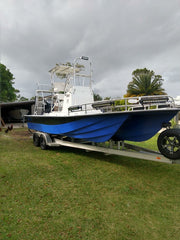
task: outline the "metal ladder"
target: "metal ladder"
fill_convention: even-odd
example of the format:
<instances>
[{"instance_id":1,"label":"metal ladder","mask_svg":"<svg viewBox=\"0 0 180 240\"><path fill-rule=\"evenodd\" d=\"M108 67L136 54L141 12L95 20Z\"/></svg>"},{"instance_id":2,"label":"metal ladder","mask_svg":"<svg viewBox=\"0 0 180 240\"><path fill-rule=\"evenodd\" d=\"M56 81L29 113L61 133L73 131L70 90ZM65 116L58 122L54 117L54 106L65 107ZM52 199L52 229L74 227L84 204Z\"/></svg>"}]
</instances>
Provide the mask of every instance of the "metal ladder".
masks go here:
<instances>
[{"instance_id":1,"label":"metal ladder","mask_svg":"<svg viewBox=\"0 0 180 240\"><path fill-rule=\"evenodd\" d=\"M34 114L37 115L42 115L45 111L45 107L46 103L45 99L48 93L52 94L52 91L47 89L50 89L50 86L47 84L39 84L38 82L38 89L36 91L36 96L35 105ZM43 89L46 88L46 90Z\"/></svg>"},{"instance_id":2,"label":"metal ladder","mask_svg":"<svg viewBox=\"0 0 180 240\"><path fill-rule=\"evenodd\" d=\"M45 106L44 95L43 91L39 90L37 90L36 93L35 109L34 111L35 115L42 115L45 111Z\"/></svg>"}]
</instances>

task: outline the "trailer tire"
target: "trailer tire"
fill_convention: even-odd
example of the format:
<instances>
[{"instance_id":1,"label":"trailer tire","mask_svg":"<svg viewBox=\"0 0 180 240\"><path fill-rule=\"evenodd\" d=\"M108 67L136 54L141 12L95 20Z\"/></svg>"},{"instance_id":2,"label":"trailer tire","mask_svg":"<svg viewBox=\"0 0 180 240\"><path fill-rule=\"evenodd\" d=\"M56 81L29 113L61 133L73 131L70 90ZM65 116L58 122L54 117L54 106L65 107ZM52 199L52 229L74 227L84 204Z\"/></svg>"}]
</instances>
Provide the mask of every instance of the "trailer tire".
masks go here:
<instances>
[{"instance_id":1,"label":"trailer tire","mask_svg":"<svg viewBox=\"0 0 180 240\"><path fill-rule=\"evenodd\" d=\"M33 133L33 142L34 146L39 147L40 145L40 139L38 134L37 133Z\"/></svg>"},{"instance_id":2,"label":"trailer tire","mask_svg":"<svg viewBox=\"0 0 180 240\"><path fill-rule=\"evenodd\" d=\"M159 135L157 143L159 150L161 153L161 154L170 159L177 160L175 159L180 159L180 129L168 129L164 131Z\"/></svg>"},{"instance_id":3,"label":"trailer tire","mask_svg":"<svg viewBox=\"0 0 180 240\"><path fill-rule=\"evenodd\" d=\"M46 150L47 148L46 140L44 136L44 135L41 134L40 137L40 146L42 150Z\"/></svg>"}]
</instances>

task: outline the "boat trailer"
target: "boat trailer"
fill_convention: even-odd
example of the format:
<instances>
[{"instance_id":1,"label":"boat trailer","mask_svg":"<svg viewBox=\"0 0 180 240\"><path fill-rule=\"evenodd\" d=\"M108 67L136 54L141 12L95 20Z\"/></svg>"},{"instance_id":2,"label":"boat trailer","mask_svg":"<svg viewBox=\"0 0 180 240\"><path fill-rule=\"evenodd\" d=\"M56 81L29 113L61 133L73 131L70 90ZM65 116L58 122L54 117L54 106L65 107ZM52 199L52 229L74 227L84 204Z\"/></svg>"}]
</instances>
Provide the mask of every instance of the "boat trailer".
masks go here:
<instances>
[{"instance_id":1,"label":"boat trailer","mask_svg":"<svg viewBox=\"0 0 180 240\"><path fill-rule=\"evenodd\" d=\"M67 137L63 137L59 138L56 136L50 135L46 133L36 131L38 132L33 132L33 143L37 148L39 145L42 150L46 150L49 147L61 147L61 146L80 149L87 151L101 152L102 153L109 155L116 155L134 158L153 161L157 162L173 164L180 164L180 157L173 159L168 158L163 155L159 152L126 143L123 141L117 141L109 140L108 142L102 143L87 142L82 140L79 140ZM180 133L178 128L178 143L179 149L180 147ZM160 141L165 141L164 137L160 137ZM169 130L165 130L162 135L166 135L168 134L164 134L164 132ZM168 129L172 131L176 129L174 129ZM180 150L180 149L179 150L178 148L178 153Z\"/></svg>"}]
</instances>

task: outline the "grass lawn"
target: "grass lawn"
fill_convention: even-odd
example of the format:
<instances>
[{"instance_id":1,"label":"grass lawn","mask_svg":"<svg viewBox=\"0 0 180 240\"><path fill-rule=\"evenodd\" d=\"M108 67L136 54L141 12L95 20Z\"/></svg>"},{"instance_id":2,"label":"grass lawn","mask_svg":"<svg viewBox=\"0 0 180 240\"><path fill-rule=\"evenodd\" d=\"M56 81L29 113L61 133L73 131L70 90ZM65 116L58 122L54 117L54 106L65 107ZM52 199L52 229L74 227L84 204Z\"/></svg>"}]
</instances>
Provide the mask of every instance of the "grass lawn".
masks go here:
<instances>
[{"instance_id":1,"label":"grass lawn","mask_svg":"<svg viewBox=\"0 0 180 240\"><path fill-rule=\"evenodd\" d=\"M55 240L64 239L115 240L151 240L155 239L160 240L175 240L180 239L180 190L179 186L180 178L180 165L173 165L109 155L104 155L100 153L88 152L64 147L58 148L54 148L44 151L34 146L27 129L15 129L7 134L0 132L0 239L4 240L8 239L19 240ZM146 147L154 145L154 138L142 146Z\"/></svg>"},{"instance_id":2,"label":"grass lawn","mask_svg":"<svg viewBox=\"0 0 180 240\"><path fill-rule=\"evenodd\" d=\"M151 140L140 142L132 142L128 141L126 142L132 144L145 148L150 149L155 151L159 151L158 148L157 144L157 140L159 135L157 134L150 139Z\"/></svg>"}]
</instances>

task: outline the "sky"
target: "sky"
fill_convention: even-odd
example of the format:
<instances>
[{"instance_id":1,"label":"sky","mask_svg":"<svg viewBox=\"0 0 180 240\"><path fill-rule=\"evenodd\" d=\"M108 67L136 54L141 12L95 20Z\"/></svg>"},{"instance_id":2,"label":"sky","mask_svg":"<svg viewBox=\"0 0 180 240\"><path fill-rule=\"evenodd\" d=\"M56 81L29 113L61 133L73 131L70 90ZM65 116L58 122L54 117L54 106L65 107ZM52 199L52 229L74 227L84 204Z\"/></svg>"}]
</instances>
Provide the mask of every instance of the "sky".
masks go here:
<instances>
[{"instance_id":1,"label":"sky","mask_svg":"<svg viewBox=\"0 0 180 240\"><path fill-rule=\"evenodd\" d=\"M93 88L95 92L103 97L122 97L126 92L128 83L132 80L132 72L138 68L146 68L154 71L156 75L160 75L164 78L163 86L168 95L175 97L180 95L180 0L88 0L0 0L0 62L5 65L13 74L15 78L15 83L14 87L20 90L20 94L25 97L30 98L35 95L35 91L37 87L37 82L42 83L48 83L49 79L49 70L54 67L56 63L60 63L73 62L76 57L85 56L89 56L92 62L93 72Z\"/></svg>"}]
</instances>

